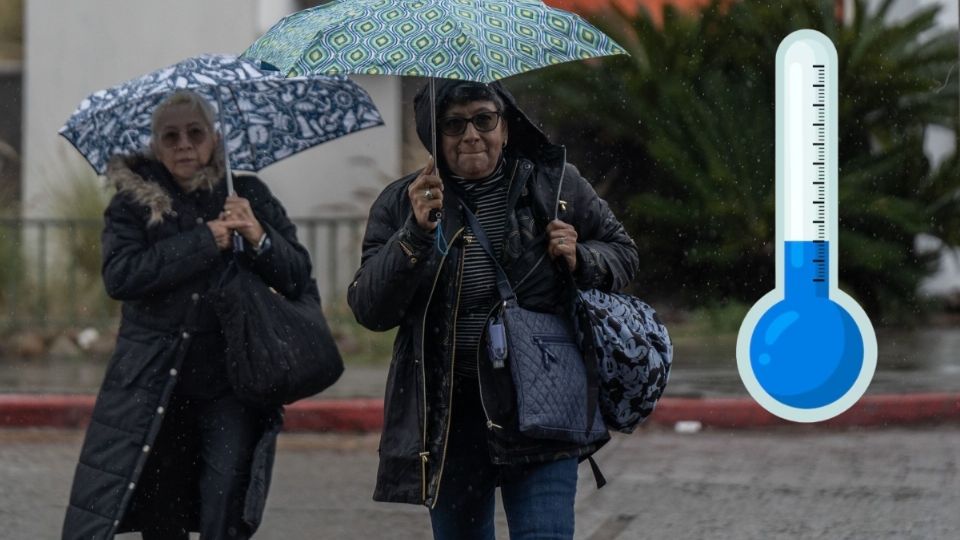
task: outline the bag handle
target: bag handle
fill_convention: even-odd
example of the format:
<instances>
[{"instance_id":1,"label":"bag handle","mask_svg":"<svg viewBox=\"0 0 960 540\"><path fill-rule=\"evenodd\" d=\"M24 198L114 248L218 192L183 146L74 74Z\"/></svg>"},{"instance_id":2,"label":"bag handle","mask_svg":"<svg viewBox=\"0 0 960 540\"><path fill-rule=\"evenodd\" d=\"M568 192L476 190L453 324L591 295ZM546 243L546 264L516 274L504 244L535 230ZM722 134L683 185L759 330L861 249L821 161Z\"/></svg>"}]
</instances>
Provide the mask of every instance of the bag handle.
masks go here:
<instances>
[{"instance_id":1,"label":"bag handle","mask_svg":"<svg viewBox=\"0 0 960 540\"><path fill-rule=\"evenodd\" d=\"M580 328L581 348L584 354L587 385L587 401L588 429L592 428L595 409L599 407L599 363L588 320L575 320L581 315L577 307L578 298L576 281L571 270L562 256L558 264L567 279L571 289L569 303L571 314L575 327ZM564 165L558 185L556 200L554 206L554 219L559 219L560 198L566 169ZM606 482L592 458L590 462L599 488Z\"/></svg>"}]
</instances>

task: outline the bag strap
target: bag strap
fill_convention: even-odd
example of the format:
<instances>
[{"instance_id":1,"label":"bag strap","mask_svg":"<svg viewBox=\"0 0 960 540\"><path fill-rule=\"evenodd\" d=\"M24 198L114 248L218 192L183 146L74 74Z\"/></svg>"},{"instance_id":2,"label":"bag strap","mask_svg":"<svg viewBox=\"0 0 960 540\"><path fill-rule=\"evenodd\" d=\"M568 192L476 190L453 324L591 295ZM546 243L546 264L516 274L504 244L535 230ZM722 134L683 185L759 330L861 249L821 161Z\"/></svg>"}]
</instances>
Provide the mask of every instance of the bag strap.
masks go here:
<instances>
[{"instance_id":1,"label":"bag strap","mask_svg":"<svg viewBox=\"0 0 960 540\"><path fill-rule=\"evenodd\" d=\"M465 204L463 209L470 227L478 241L495 265L497 272L497 288L503 301L512 301L518 304L516 295L511 286L505 272L499 263L489 240L487 237L483 228L471 210Z\"/></svg>"},{"instance_id":2,"label":"bag strap","mask_svg":"<svg viewBox=\"0 0 960 540\"><path fill-rule=\"evenodd\" d=\"M589 463L595 479L598 490L599 489L605 486L607 482L598 465L594 459L592 455L587 457Z\"/></svg>"}]
</instances>

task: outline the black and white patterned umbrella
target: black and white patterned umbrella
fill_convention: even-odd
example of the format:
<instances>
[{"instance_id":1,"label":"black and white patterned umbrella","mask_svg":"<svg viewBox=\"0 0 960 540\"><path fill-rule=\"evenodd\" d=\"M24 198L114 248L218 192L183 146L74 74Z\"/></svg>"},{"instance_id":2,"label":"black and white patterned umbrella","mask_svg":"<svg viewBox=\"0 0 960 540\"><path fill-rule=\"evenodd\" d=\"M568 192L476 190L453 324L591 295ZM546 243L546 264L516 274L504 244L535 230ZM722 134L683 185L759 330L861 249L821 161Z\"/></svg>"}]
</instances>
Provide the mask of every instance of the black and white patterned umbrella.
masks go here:
<instances>
[{"instance_id":1,"label":"black and white patterned umbrella","mask_svg":"<svg viewBox=\"0 0 960 540\"><path fill-rule=\"evenodd\" d=\"M256 171L305 149L362 129L382 125L381 116L367 93L356 84L342 76L318 76L285 78L275 70L262 69L258 62L227 55L203 55L188 59L110 88L96 92L84 99L59 132L80 151L98 174L103 174L110 159L116 154L130 154L147 148L150 142L152 111L164 98L179 89L191 89L204 96L218 110L219 128L225 140L229 166L238 170Z\"/></svg>"}]
</instances>

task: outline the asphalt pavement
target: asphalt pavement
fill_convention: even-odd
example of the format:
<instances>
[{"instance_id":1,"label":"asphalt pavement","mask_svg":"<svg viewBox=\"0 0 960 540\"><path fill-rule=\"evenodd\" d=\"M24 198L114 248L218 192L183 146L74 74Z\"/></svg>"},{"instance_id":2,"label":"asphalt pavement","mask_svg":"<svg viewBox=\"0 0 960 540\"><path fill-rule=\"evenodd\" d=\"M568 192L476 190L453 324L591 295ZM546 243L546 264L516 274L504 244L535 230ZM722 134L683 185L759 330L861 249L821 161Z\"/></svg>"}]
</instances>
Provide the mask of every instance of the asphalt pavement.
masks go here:
<instances>
[{"instance_id":1,"label":"asphalt pavement","mask_svg":"<svg viewBox=\"0 0 960 540\"><path fill-rule=\"evenodd\" d=\"M960 425L945 424L914 427L827 429L810 426L793 426L751 430L711 430L683 434L662 428L646 428L630 436L618 436L596 456L610 483L597 491L588 467L582 464L577 506L577 540L681 539L878 539L957 540L960 529ZM283 433L280 440L273 485L258 540L343 539L430 539L426 509L417 506L377 503L370 500L376 471L377 434ZM80 430L0 429L0 538L17 540L57 538L82 435ZM509 538L502 513L498 510L498 538Z\"/></svg>"}]
</instances>

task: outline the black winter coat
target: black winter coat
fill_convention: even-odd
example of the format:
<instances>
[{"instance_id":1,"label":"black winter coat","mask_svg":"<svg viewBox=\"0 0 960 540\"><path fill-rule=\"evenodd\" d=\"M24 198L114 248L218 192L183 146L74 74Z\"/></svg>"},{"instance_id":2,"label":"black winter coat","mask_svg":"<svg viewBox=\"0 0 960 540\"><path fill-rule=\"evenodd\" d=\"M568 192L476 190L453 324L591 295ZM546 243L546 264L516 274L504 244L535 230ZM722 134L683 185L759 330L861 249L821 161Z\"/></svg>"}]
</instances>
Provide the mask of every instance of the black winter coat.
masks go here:
<instances>
[{"instance_id":1,"label":"black winter coat","mask_svg":"<svg viewBox=\"0 0 960 540\"><path fill-rule=\"evenodd\" d=\"M393 183L383 191L371 209L364 239L361 265L348 291L348 301L359 323L378 332L399 326L388 375L375 500L435 505L442 479L450 417L450 399L455 361L453 335L464 242L474 241L464 234L464 218L454 189L445 189L442 228L450 250L442 257L434 245L434 235L423 232L414 219L406 188L418 176L416 172ZM509 94L495 85L507 102L511 146L507 146L508 212L501 263L523 308L556 313L566 308L568 296L565 275L547 256L544 227L554 216L575 226L578 233L576 285L582 288L619 289L630 283L639 262L636 247L610 209L572 165L565 163L565 149L550 144L539 130L530 123ZM541 462L592 454L602 443L582 446L556 441L536 440L522 436L517 429L513 386L505 369L493 373L480 350L478 386L490 426L487 437L492 461L502 464ZM429 124L422 130L422 107L418 107L418 129L422 140L428 140ZM437 89L439 100L450 83L444 82Z\"/></svg>"},{"instance_id":2,"label":"black winter coat","mask_svg":"<svg viewBox=\"0 0 960 540\"><path fill-rule=\"evenodd\" d=\"M116 348L109 362L84 441L75 474L63 530L63 539L108 539L121 532L139 529L141 525L124 519L143 468L160 427L190 343L191 333L219 327L204 294L216 283L231 254L219 250L210 231L188 197L213 197L221 209L226 196L225 184L210 173L208 185L190 194L180 190L160 163L139 156L112 162L107 176L119 189L106 210L102 242L104 286L111 297L123 301L121 324ZM270 286L290 297L298 297L310 279L311 267L308 252L297 242L296 231L279 202L258 178L244 175L235 177L235 190L249 200L255 215L271 239L271 249L254 258L251 246L242 257ZM254 454L244 517L255 531L261 518L269 483L277 434L282 426L282 409L272 413Z\"/></svg>"}]
</instances>

